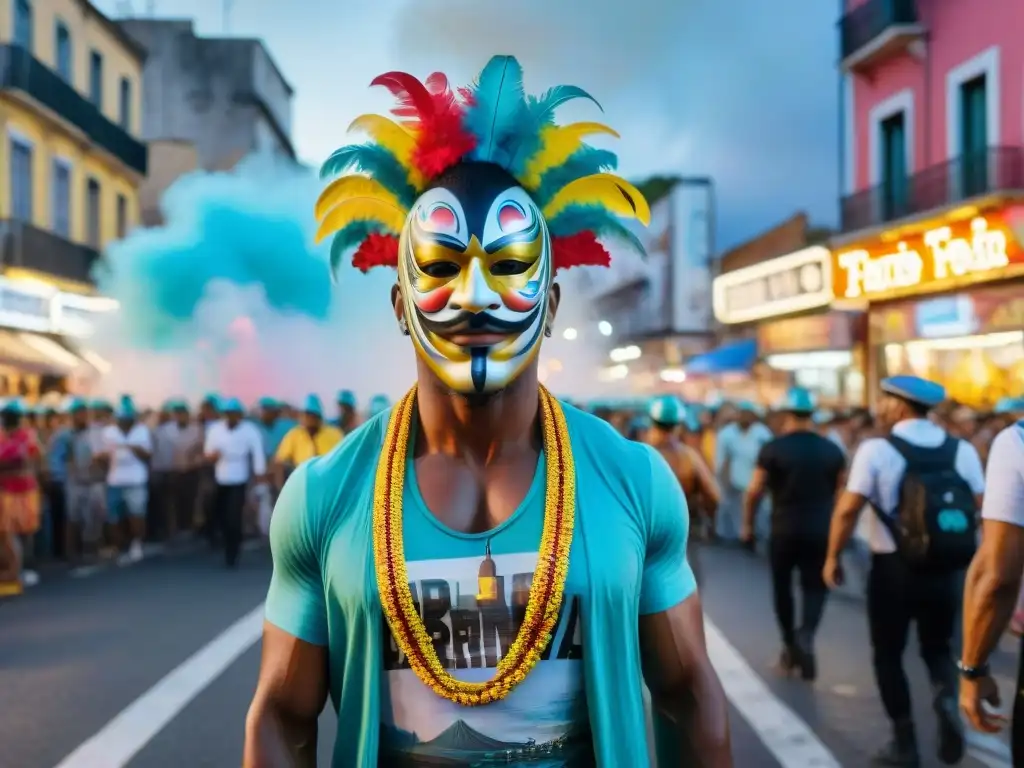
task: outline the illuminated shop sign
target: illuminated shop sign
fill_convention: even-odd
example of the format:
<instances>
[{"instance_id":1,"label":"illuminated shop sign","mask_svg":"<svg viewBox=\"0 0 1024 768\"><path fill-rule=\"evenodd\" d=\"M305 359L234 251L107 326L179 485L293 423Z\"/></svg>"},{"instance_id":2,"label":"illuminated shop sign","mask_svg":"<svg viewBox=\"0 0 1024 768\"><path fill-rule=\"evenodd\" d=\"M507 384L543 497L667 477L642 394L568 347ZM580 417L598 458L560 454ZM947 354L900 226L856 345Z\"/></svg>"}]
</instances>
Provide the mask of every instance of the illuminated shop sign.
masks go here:
<instances>
[{"instance_id":1,"label":"illuminated shop sign","mask_svg":"<svg viewBox=\"0 0 1024 768\"><path fill-rule=\"evenodd\" d=\"M752 266L727 273L715 279L712 286L714 314L718 321L727 324L749 322L765 318L794 313L828 305L832 300L832 258L829 250L819 245Z\"/></svg>"},{"instance_id":2,"label":"illuminated shop sign","mask_svg":"<svg viewBox=\"0 0 1024 768\"><path fill-rule=\"evenodd\" d=\"M1004 275L1007 267L1016 264L1024 265L1024 253L1017 238L1003 216L977 216L969 221L955 222L899 241L870 249L860 248L837 252L835 256L834 287L835 296L842 299L883 298L914 292L919 286L939 290L949 285L993 279Z\"/></svg>"},{"instance_id":3,"label":"illuminated shop sign","mask_svg":"<svg viewBox=\"0 0 1024 768\"><path fill-rule=\"evenodd\" d=\"M61 292L54 287L43 283L10 280L0 277L0 326L39 333L50 333L84 337L94 333L96 319L99 315L117 309L118 303L112 299Z\"/></svg>"}]
</instances>

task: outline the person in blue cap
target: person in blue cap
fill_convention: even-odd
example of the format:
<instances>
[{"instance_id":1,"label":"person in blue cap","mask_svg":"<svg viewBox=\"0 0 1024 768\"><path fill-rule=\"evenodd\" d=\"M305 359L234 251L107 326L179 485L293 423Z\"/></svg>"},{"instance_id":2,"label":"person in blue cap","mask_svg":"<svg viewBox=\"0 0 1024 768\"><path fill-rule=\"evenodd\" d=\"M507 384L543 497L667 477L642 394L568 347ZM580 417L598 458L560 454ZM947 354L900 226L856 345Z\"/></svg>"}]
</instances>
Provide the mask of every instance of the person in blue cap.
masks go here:
<instances>
[{"instance_id":1,"label":"person in blue cap","mask_svg":"<svg viewBox=\"0 0 1024 768\"><path fill-rule=\"evenodd\" d=\"M653 399L648 406L647 415L649 425L643 440L663 457L678 481L686 499L689 514L691 534L688 539L687 558L699 583L701 577L699 562L697 531L702 530L705 517L713 518L720 502L720 491L717 482L699 452L680 439L680 431L695 419L685 404L673 395L663 395Z\"/></svg>"},{"instance_id":2,"label":"person in blue cap","mask_svg":"<svg viewBox=\"0 0 1024 768\"><path fill-rule=\"evenodd\" d=\"M329 452L342 441L344 434L336 427L324 422L322 402L316 394L309 394L305 400L302 416L302 423L292 428L284 437L279 446L275 456L275 473L276 487L281 489L289 472L304 462Z\"/></svg>"},{"instance_id":3,"label":"person in blue cap","mask_svg":"<svg viewBox=\"0 0 1024 768\"><path fill-rule=\"evenodd\" d=\"M269 396L265 396L260 399L258 404L259 416L258 426L262 437L265 455L268 464L272 461L282 441L289 431L296 426L295 422L283 415L281 402L275 398Z\"/></svg>"},{"instance_id":4,"label":"person in blue cap","mask_svg":"<svg viewBox=\"0 0 1024 768\"><path fill-rule=\"evenodd\" d=\"M116 413L116 423L105 427L102 434L103 460L107 469L107 517L111 541L117 546L122 542L122 524L127 523L128 543L119 560L122 565L137 562L143 558L143 541L145 536L149 494L149 462L153 449L153 440L149 428L139 420L137 411L131 396L123 395Z\"/></svg>"},{"instance_id":5,"label":"person in blue cap","mask_svg":"<svg viewBox=\"0 0 1024 768\"><path fill-rule=\"evenodd\" d=\"M740 401L735 407L736 419L721 428L716 438L715 470L722 487L722 501L715 519L716 536L721 542L734 543L739 541L744 495L751 481L760 449L774 437L770 430L761 420L758 406L750 401ZM719 414L725 419L730 408L729 404L722 404Z\"/></svg>"},{"instance_id":6,"label":"person in blue cap","mask_svg":"<svg viewBox=\"0 0 1024 768\"><path fill-rule=\"evenodd\" d=\"M900 375L881 381L877 417L887 436L864 440L853 458L846 487L833 512L828 553L822 575L827 585L835 588L842 580L841 555L856 527L861 511L870 505L869 540L872 557L866 593L875 678L883 705L893 727L893 738L875 758L878 765L917 766L920 758L903 658L910 624L916 624L919 648L934 690L933 706L938 718L938 758L949 765L963 758L964 738L956 701L957 673L952 654L954 625L959 612L959 581L977 546L976 516L986 484L979 453L969 442L951 436L928 417L931 411L945 400L945 389L939 384L914 376ZM960 675L969 678L981 673L971 668Z\"/></svg>"},{"instance_id":7,"label":"person in blue cap","mask_svg":"<svg viewBox=\"0 0 1024 768\"><path fill-rule=\"evenodd\" d=\"M337 425L342 431L346 435L354 429L358 425L357 400L354 392L345 388L339 392L337 398L337 403L339 410L339 416L337 421Z\"/></svg>"},{"instance_id":8,"label":"person in blue cap","mask_svg":"<svg viewBox=\"0 0 1024 768\"><path fill-rule=\"evenodd\" d=\"M38 584L38 573L25 566L32 561L32 544L41 524L41 504L37 473L41 450L34 431L28 428L23 421L26 408L18 397L5 403L0 411L0 473L0 596L20 595L23 587Z\"/></svg>"},{"instance_id":9,"label":"person in blue cap","mask_svg":"<svg viewBox=\"0 0 1024 768\"><path fill-rule=\"evenodd\" d=\"M829 525L836 494L841 487L846 465L845 455L833 442L817 433L813 419L816 403L810 392L802 387L792 387L777 411L782 415L781 434L762 447L745 499L741 538L752 546L755 536L755 518L765 494L772 498L768 547L774 599L774 611L783 642L778 664L786 674L799 669L804 680L816 680L817 670L814 640L824 612L828 591L822 577L828 546ZM802 599L799 628L796 623L793 589L794 571L799 575Z\"/></svg>"},{"instance_id":10,"label":"person in blue cap","mask_svg":"<svg viewBox=\"0 0 1024 768\"><path fill-rule=\"evenodd\" d=\"M66 506L65 553L70 563L77 563L84 557L95 555L105 515L106 505L105 473L99 458L103 451L102 436L91 427L89 403L80 398L73 398L67 405L70 422L67 432L69 444L66 466Z\"/></svg>"},{"instance_id":11,"label":"person in blue cap","mask_svg":"<svg viewBox=\"0 0 1024 768\"><path fill-rule=\"evenodd\" d=\"M244 511L250 482L265 483L266 463L264 449L259 431L252 422L244 419L244 408L237 398L232 397L222 401L220 410L223 418L206 429L203 451L206 460L213 465L215 482L214 517L215 523L221 530L224 545L225 563L229 569L237 566L244 530Z\"/></svg>"},{"instance_id":12,"label":"person in blue cap","mask_svg":"<svg viewBox=\"0 0 1024 768\"><path fill-rule=\"evenodd\" d=\"M372 418L391 407L390 399L387 395L379 394L372 397L368 404L366 416L367 420Z\"/></svg>"}]
</instances>

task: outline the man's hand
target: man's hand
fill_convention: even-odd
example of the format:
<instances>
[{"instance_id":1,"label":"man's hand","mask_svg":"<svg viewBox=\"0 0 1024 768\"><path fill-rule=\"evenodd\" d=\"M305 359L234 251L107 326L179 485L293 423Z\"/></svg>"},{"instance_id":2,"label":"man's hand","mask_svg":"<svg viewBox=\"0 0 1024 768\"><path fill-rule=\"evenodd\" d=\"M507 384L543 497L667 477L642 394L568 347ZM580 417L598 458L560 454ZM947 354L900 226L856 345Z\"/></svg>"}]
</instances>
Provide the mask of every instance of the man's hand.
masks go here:
<instances>
[{"instance_id":1,"label":"man's hand","mask_svg":"<svg viewBox=\"0 0 1024 768\"><path fill-rule=\"evenodd\" d=\"M841 562L838 557L829 556L826 561L822 573L822 577L826 585L831 589L835 589L843 584L844 578Z\"/></svg>"},{"instance_id":2,"label":"man's hand","mask_svg":"<svg viewBox=\"0 0 1024 768\"><path fill-rule=\"evenodd\" d=\"M741 542L748 544L752 542L754 538L753 527L749 522L744 521L741 527L740 538Z\"/></svg>"},{"instance_id":3,"label":"man's hand","mask_svg":"<svg viewBox=\"0 0 1024 768\"><path fill-rule=\"evenodd\" d=\"M977 730L988 733L996 733L1007 725L1007 716L993 711L1001 705L998 688L992 676L985 676L974 680L960 679L960 707L969 724Z\"/></svg>"}]
</instances>

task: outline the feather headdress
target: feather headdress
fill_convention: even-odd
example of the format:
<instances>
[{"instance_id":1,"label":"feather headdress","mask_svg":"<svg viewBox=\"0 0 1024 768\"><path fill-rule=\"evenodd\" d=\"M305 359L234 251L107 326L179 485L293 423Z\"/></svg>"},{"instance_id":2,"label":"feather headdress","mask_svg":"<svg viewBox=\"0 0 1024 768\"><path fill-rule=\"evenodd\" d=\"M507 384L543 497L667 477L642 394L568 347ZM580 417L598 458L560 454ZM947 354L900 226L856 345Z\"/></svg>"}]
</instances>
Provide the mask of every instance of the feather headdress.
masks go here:
<instances>
[{"instance_id":1,"label":"feather headdress","mask_svg":"<svg viewBox=\"0 0 1024 768\"><path fill-rule=\"evenodd\" d=\"M408 73L390 72L377 77L370 85L386 87L398 101L392 112L398 121L378 115L359 116L348 129L366 134L370 141L338 148L323 164L320 177L333 179L317 200L318 242L332 236L331 261L333 268L354 248L353 265L364 272L375 266L397 266L398 238L411 206L432 180L462 160L490 162L505 168L532 196L547 220L552 239L554 269L588 265L608 265L610 257L599 238L623 238L642 253L642 244L620 220L632 218L647 226L650 218L649 206L637 188L612 173L618 163L615 154L585 144L586 136L601 134L619 136L610 127L590 121L558 126L553 119L558 106L580 97L598 104L586 91L574 86L556 86L536 97L524 93L521 66L513 56L494 56L471 86L453 91L445 75L436 72L422 82Z\"/></svg>"}]
</instances>

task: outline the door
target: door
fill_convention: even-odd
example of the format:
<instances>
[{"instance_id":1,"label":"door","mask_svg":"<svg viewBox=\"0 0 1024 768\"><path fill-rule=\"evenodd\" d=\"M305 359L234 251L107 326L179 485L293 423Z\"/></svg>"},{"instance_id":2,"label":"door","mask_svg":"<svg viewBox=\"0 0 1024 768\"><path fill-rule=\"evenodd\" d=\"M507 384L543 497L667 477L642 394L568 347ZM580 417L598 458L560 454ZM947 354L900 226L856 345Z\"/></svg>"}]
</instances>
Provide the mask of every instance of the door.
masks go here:
<instances>
[{"instance_id":1,"label":"door","mask_svg":"<svg viewBox=\"0 0 1024 768\"><path fill-rule=\"evenodd\" d=\"M31 145L18 139L12 137L9 142L10 156L10 177L11 215L13 219L27 223L31 223L33 218L33 194L34 190L32 169L33 161L33 150Z\"/></svg>"},{"instance_id":2,"label":"door","mask_svg":"<svg viewBox=\"0 0 1024 768\"><path fill-rule=\"evenodd\" d=\"M891 220L907 214L908 193L907 142L905 114L901 111L884 120L880 125L881 135L881 174L882 208L883 220Z\"/></svg>"},{"instance_id":3,"label":"door","mask_svg":"<svg viewBox=\"0 0 1024 768\"><path fill-rule=\"evenodd\" d=\"M87 239L88 245L97 250L100 248L101 196L100 184L96 179L90 178L87 182L86 211L87 221Z\"/></svg>"},{"instance_id":4,"label":"door","mask_svg":"<svg viewBox=\"0 0 1024 768\"><path fill-rule=\"evenodd\" d=\"M987 112L987 86L985 74L961 85L961 193L962 197L969 197L987 192L988 161Z\"/></svg>"}]
</instances>

